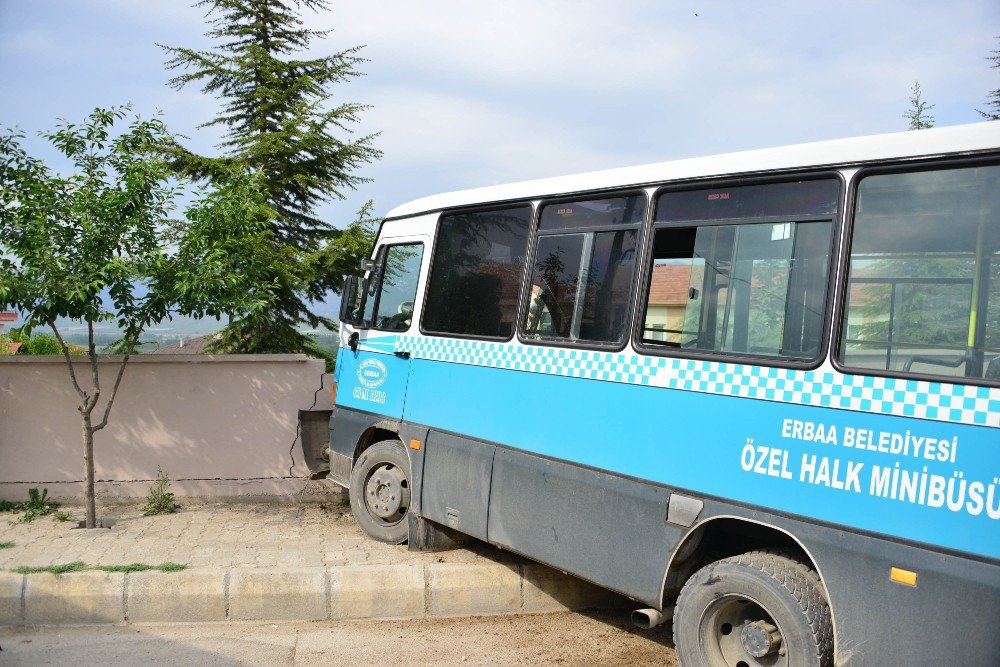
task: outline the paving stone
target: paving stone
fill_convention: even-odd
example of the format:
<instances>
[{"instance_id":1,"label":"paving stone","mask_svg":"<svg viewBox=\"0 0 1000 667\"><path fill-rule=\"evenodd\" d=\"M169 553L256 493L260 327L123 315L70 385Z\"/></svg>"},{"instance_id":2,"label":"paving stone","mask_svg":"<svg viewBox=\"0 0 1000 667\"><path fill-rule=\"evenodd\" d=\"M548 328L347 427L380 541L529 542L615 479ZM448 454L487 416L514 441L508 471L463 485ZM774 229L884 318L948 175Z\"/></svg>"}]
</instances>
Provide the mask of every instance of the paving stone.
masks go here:
<instances>
[{"instance_id":1,"label":"paving stone","mask_svg":"<svg viewBox=\"0 0 1000 667\"><path fill-rule=\"evenodd\" d=\"M202 571L194 570L174 572L163 572L153 571L128 574L126 607L128 620L132 622L193 622L226 620L225 571L220 569Z\"/></svg>"},{"instance_id":2,"label":"paving stone","mask_svg":"<svg viewBox=\"0 0 1000 667\"><path fill-rule=\"evenodd\" d=\"M342 566L330 568L330 595L332 619L379 618L412 618L424 615L425 601L425 585L423 569L420 565L399 564L393 565Z\"/></svg>"},{"instance_id":3,"label":"paving stone","mask_svg":"<svg viewBox=\"0 0 1000 667\"><path fill-rule=\"evenodd\" d=\"M129 618L174 620L189 613L192 618L219 618L219 582L229 571L232 617L253 620L324 618L331 612L338 618L412 616L426 613L447 615L508 613L590 605L584 595L542 566L523 565L528 578L522 586L517 573L525 560L480 543L446 553L420 553L370 540L359 530L347 508L325 509L318 504L295 505L218 503L186 505L178 514L144 517L139 506L114 508L108 512L120 520L112 530L79 530L46 517L24 525L11 520L3 528L6 540L14 541L14 547L0 551L0 571L19 565L45 565L81 560L92 566L144 562L155 566L166 559L196 568L180 573L128 574ZM204 600L188 596L180 578L207 575ZM121 604L116 601L107 617L120 622ZM28 577L39 582L56 579L48 574ZM160 608L149 601L154 595L166 598ZM261 599L253 601L246 596L256 587ZM13 584L0 581L0 596ZM430 595L424 600L425 568ZM90 595L92 609L96 609L99 595ZM35 583L32 591L43 594L43 584ZM287 577L274 580L274 572L285 572ZM104 573L87 573L100 579Z\"/></svg>"},{"instance_id":4,"label":"paving stone","mask_svg":"<svg viewBox=\"0 0 1000 667\"><path fill-rule=\"evenodd\" d=\"M110 573L89 571L56 575L45 573L26 575L25 600L25 623L32 624L117 623L123 621L123 597L124 575L119 573Z\"/></svg>"},{"instance_id":5,"label":"paving stone","mask_svg":"<svg viewBox=\"0 0 1000 667\"><path fill-rule=\"evenodd\" d=\"M257 568L253 569L235 569L230 572L229 593L230 620L320 620L328 617L326 574L324 568Z\"/></svg>"},{"instance_id":6,"label":"paving stone","mask_svg":"<svg viewBox=\"0 0 1000 667\"><path fill-rule=\"evenodd\" d=\"M427 612L432 615L457 616L514 613L521 609L521 582L518 565L507 566L495 564L433 563L426 566L427 588Z\"/></svg>"}]
</instances>

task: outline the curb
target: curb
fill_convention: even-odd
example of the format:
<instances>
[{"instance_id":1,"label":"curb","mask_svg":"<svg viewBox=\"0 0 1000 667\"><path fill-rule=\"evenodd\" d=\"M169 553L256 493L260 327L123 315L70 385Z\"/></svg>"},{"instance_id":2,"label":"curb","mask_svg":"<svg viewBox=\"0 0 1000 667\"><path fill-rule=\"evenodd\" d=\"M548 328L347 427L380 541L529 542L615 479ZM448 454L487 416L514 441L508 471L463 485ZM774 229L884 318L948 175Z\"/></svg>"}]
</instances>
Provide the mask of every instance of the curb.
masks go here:
<instances>
[{"instance_id":1,"label":"curb","mask_svg":"<svg viewBox=\"0 0 1000 667\"><path fill-rule=\"evenodd\" d=\"M84 572L55 575L46 573L23 575L0 571L0 625L53 625L251 621L291 621L476 616L557 612L594 608L621 608L628 605L626 598L537 563L499 564L434 563L425 565L359 565L331 567L194 569L171 573L145 572L122 574Z\"/></svg>"}]
</instances>

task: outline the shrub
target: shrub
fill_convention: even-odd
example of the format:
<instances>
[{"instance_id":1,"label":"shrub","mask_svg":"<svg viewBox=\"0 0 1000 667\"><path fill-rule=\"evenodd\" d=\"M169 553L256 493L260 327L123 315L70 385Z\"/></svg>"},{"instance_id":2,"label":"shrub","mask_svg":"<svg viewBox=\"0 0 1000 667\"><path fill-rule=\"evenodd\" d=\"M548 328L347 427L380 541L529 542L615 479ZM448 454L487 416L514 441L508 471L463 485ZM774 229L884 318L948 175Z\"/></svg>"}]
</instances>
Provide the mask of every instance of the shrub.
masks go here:
<instances>
[{"instance_id":1,"label":"shrub","mask_svg":"<svg viewBox=\"0 0 1000 667\"><path fill-rule=\"evenodd\" d=\"M63 355L62 348L55 336L41 333L28 336L17 330L13 330L6 338L10 342L21 343L21 347L18 353L28 355ZM86 350L78 345L69 344L69 352L73 355L83 355ZM4 336L0 334L0 343L3 343Z\"/></svg>"},{"instance_id":2,"label":"shrub","mask_svg":"<svg viewBox=\"0 0 1000 667\"><path fill-rule=\"evenodd\" d=\"M175 501L175 497L173 493L169 491L170 480L167 474L158 465L157 472L157 478L150 490L146 498L146 504L143 509L143 515L148 516L166 513L172 513L179 509L179 505Z\"/></svg>"}]
</instances>

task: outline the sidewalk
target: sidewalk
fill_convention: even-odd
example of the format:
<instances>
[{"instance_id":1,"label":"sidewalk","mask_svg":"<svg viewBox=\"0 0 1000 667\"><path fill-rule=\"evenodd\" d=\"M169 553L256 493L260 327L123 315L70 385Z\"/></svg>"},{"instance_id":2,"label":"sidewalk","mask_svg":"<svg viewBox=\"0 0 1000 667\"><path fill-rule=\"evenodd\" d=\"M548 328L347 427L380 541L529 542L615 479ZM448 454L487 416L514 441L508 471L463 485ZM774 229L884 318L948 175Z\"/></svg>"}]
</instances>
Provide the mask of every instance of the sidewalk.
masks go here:
<instances>
[{"instance_id":1,"label":"sidewalk","mask_svg":"<svg viewBox=\"0 0 1000 667\"><path fill-rule=\"evenodd\" d=\"M12 547L0 549L0 624L44 624L292 620L477 615L543 612L624 605L624 599L551 569L476 541L468 548L438 553L415 553L368 539L355 525L348 506L339 503L265 504L190 504L174 514L143 518L139 506L109 507L98 515L118 519L111 529L84 530L46 516L21 525L14 514L0 514L0 542L14 542ZM95 569L58 575L48 573L16 574L10 570L22 566L51 566L81 561L91 568L139 563L154 566L168 562L187 566L179 572L105 572ZM60 508L79 519L82 507Z\"/></svg>"}]
</instances>

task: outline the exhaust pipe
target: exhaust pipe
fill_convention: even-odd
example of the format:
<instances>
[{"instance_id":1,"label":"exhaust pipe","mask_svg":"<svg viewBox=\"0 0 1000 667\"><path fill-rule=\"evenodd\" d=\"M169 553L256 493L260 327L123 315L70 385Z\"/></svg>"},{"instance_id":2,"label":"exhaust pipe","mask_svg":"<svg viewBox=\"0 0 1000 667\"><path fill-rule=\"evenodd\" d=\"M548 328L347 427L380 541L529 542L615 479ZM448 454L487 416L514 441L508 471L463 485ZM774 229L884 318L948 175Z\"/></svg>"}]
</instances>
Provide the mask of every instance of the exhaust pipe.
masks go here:
<instances>
[{"instance_id":1,"label":"exhaust pipe","mask_svg":"<svg viewBox=\"0 0 1000 667\"><path fill-rule=\"evenodd\" d=\"M631 615L631 622L636 626L642 629L650 629L659 625L671 619L673 615L673 609L665 612L650 608L634 610Z\"/></svg>"}]
</instances>

